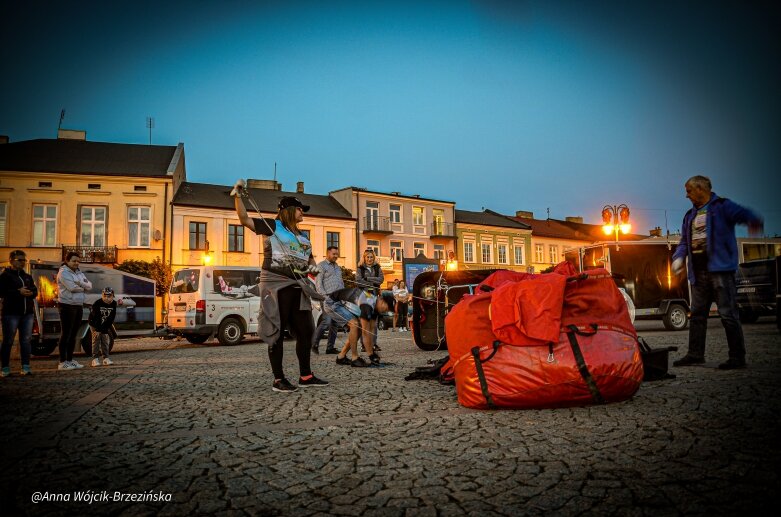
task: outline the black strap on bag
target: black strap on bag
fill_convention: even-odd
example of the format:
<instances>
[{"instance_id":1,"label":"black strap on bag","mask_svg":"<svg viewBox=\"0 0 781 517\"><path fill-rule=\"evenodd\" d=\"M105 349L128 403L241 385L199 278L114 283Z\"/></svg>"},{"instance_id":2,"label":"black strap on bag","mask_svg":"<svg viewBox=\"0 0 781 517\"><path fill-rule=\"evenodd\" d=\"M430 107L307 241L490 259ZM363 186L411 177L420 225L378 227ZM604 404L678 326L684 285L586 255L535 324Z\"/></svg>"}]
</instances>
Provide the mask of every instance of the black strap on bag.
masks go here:
<instances>
[{"instance_id":1,"label":"black strap on bag","mask_svg":"<svg viewBox=\"0 0 781 517\"><path fill-rule=\"evenodd\" d=\"M486 400L488 407L493 409L495 406L488 388L487 382L483 368L482 369L482 364L492 359L497 352L501 342L496 340L493 344L493 351L484 361L480 357L480 346L472 347L471 352L474 359L475 365L479 380L482 392Z\"/></svg>"},{"instance_id":2,"label":"black strap on bag","mask_svg":"<svg viewBox=\"0 0 781 517\"><path fill-rule=\"evenodd\" d=\"M591 325L594 331L589 333L581 331L573 324L567 327L571 332L566 333L568 338L580 373L586 383L589 390L595 403L600 404L606 403L600 392L596 383L587 366L580 347L577 340L576 334L587 336L594 335L597 330L597 325Z\"/></svg>"}]
</instances>

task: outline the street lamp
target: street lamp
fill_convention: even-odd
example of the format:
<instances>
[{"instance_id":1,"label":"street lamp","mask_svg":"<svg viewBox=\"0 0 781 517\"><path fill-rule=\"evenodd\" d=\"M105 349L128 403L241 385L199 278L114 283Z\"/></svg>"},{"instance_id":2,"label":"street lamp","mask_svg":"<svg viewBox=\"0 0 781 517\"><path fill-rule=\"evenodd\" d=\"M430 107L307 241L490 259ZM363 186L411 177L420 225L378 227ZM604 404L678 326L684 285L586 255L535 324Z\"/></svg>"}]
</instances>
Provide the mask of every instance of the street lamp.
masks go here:
<instances>
[{"instance_id":1,"label":"street lamp","mask_svg":"<svg viewBox=\"0 0 781 517\"><path fill-rule=\"evenodd\" d=\"M619 231L625 235L631 230L630 217L630 212L629 207L624 203L619 205L605 205L602 210L603 230L606 235L614 234L616 243L619 241Z\"/></svg>"}]
</instances>

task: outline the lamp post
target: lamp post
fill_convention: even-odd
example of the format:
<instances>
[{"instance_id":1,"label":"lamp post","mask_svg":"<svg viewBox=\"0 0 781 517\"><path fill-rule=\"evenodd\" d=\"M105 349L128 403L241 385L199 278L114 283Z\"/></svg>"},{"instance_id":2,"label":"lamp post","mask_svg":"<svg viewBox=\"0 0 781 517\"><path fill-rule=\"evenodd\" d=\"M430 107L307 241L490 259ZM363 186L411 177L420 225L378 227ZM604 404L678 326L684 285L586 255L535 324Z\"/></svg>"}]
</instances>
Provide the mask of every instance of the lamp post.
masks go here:
<instances>
[{"instance_id":1,"label":"lamp post","mask_svg":"<svg viewBox=\"0 0 781 517\"><path fill-rule=\"evenodd\" d=\"M616 244L619 240L619 231L625 235L631 230L630 217L630 212L629 207L624 203L619 205L605 205L602 210L603 230L606 235L614 234ZM620 249L617 244L616 250Z\"/></svg>"}]
</instances>

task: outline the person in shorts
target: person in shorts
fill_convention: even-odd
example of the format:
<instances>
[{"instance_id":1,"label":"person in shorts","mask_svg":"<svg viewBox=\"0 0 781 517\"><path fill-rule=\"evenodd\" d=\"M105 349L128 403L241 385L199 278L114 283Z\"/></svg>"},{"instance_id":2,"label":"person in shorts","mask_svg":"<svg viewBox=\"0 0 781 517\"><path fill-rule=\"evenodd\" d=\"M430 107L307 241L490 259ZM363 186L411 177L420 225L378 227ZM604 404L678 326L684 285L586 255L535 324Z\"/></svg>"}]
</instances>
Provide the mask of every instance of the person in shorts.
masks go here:
<instances>
[{"instance_id":1,"label":"person in shorts","mask_svg":"<svg viewBox=\"0 0 781 517\"><path fill-rule=\"evenodd\" d=\"M389 293L379 296L368 290L357 288L347 288L336 291L330 295L334 303L325 309L331 312L332 319L341 325L348 324L350 329L347 341L337 356L336 360L337 364L357 367L376 366L380 364L380 358L374 347L374 338L376 334L376 313L392 311L395 303L393 296ZM359 333L363 339L364 344L369 354L369 363L358 355L357 345ZM351 358L347 357L347 352L351 352Z\"/></svg>"},{"instance_id":2,"label":"person in shorts","mask_svg":"<svg viewBox=\"0 0 781 517\"><path fill-rule=\"evenodd\" d=\"M103 365L110 365L114 362L109 358L111 339L111 329L116 316L117 308L117 303L114 299L114 293L112 288L107 287L103 289L101 298L95 301L92 306L89 318L89 323L92 333L92 345L93 359L91 365L94 367L101 366L101 357Z\"/></svg>"}]
</instances>

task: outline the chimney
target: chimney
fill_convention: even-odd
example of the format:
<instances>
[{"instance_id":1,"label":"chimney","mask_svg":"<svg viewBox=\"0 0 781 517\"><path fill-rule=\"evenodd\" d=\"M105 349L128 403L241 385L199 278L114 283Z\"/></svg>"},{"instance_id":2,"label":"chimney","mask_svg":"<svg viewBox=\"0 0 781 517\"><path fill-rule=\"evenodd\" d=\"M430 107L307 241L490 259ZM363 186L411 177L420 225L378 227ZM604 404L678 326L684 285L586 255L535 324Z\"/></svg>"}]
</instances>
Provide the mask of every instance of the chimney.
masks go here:
<instances>
[{"instance_id":1,"label":"chimney","mask_svg":"<svg viewBox=\"0 0 781 517\"><path fill-rule=\"evenodd\" d=\"M657 226L649 232L651 237L662 237L662 231L661 227Z\"/></svg>"},{"instance_id":2,"label":"chimney","mask_svg":"<svg viewBox=\"0 0 781 517\"><path fill-rule=\"evenodd\" d=\"M281 190L281 184L275 180L249 179L247 179L247 188L266 190Z\"/></svg>"},{"instance_id":3,"label":"chimney","mask_svg":"<svg viewBox=\"0 0 781 517\"><path fill-rule=\"evenodd\" d=\"M300 182L297 182L296 192L302 194L304 193L304 182L302 181L298 181Z\"/></svg>"},{"instance_id":4,"label":"chimney","mask_svg":"<svg viewBox=\"0 0 781 517\"><path fill-rule=\"evenodd\" d=\"M516 217L521 218L532 219L534 218L533 213L534 212L528 211L524 211L518 210L520 211L516 211Z\"/></svg>"},{"instance_id":5,"label":"chimney","mask_svg":"<svg viewBox=\"0 0 781 517\"><path fill-rule=\"evenodd\" d=\"M571 216L569 217L565 217L565 221L574 223L583 224L583 217L577 216Z\"/></svg>"},{"instance_id":6,"label":"chimney","mask_svg":"<svg viewBox=\"0 0 781 517\"><path fill-rule=\"evenodd\" d=\"M58 129L58 139L64 139L79 140L86 141L86 131L82 130Z\"/></svg>"},{"instance_id":7,"label":"chimney","mask_svg":"<svg viewBox=\"0 0 781 517\"><path fill-rule=\"evenodd\" d=\"M9 137L6 135L0 135L0 144L5 144L9 143Z\"/></svg>"}]
</instances>

